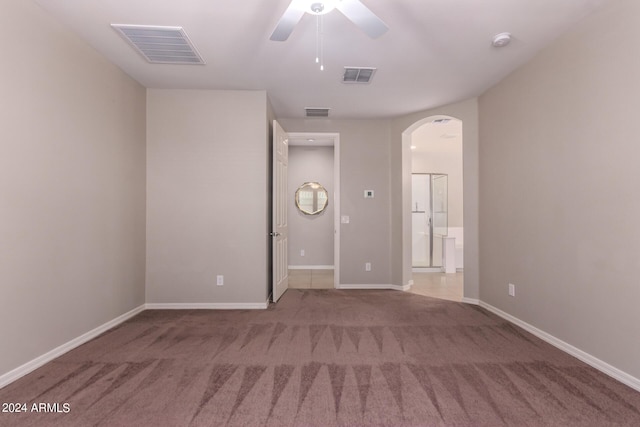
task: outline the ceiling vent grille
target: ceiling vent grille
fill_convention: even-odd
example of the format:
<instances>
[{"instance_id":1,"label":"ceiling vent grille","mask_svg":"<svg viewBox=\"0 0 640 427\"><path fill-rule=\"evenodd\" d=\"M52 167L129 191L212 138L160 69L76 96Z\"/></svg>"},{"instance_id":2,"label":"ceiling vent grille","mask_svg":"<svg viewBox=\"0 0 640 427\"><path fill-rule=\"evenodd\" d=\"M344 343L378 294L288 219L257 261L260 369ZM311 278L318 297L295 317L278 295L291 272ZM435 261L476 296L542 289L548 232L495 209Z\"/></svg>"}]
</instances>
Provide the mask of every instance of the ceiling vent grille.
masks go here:
<instances>
[{"instance_id":1,"label":"ceiling vent grille","mask_svg":"<svg viewBox=\"0 0 640 427\"><path fill-rule=\"evenodd\" d=\"M305 116L308 117L313 118L324 117L328 117L330 108L319 108L305 107Z\"/></svg>"},{"instance_id":2,"label":"ceiling vent grille","mask_svg":"<svg viewBox=\"0 0 640 427\"><path fill-rule=\"evenodd\" d=\"M366 67L344 67L344 72L342 81L343 83L362 84L366 84L370 83L372 78L376 71L376 68Z\"/></svg>"},{"instance_id":3,"label":"ceiling vent grille","mask_svg":"<svg viewBox=\"0 0 640 427\"><path fill-rule=\"evenodd\" d=\"M193 45L182 27L143 26L112 24L111 26L117 31L150 63L176 64L195 64L193 65L206 64Z\"/></svg>"}]
</instances>

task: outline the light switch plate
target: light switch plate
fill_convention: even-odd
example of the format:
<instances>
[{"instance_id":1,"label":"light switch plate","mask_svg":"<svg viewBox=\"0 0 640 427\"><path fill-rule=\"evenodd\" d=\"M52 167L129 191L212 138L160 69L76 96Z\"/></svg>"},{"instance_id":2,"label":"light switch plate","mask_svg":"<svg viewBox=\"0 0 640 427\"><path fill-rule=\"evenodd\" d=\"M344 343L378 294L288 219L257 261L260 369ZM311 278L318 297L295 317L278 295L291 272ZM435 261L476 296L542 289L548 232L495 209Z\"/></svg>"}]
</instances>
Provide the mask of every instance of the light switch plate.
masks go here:
<instances>
[{"instance_id":1,"label":"light switch plate","mask_svg":"<svg viewBox=\"0 0 640 427\"><path fill-rule=\"evenodd\" d=\"M364 190L364 198L374 198L374 190Z\"/></svg>"}]
</instances>

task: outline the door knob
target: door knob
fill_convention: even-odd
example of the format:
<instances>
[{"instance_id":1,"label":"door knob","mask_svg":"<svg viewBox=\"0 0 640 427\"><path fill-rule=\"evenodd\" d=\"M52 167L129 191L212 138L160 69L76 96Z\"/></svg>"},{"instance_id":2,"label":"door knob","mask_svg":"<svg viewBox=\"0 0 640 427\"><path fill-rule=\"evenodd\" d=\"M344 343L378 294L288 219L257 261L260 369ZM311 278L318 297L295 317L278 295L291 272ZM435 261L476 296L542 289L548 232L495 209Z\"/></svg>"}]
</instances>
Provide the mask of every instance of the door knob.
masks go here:
<instances>
[{"instance_id":1,"label":"door knob","mask_svg":"<svg viewBox=\"0 0 640 427\"><path fill-rule=\"evenodd\" d=\"M272 232L271 231L270 236L275 237L280 236L280 233L276 232Z\"/></svg>"}]
</instances>

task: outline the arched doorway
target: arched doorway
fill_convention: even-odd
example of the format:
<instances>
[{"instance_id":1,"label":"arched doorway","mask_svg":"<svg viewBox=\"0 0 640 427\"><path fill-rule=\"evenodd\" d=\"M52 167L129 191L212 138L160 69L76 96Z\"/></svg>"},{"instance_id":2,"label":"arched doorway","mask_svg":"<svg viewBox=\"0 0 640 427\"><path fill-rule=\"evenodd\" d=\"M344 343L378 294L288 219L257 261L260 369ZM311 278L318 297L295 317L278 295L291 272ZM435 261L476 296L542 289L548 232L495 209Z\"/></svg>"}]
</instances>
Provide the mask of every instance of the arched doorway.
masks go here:
<instances>
[{"instance_id":1,"label":"arched doorway","mask_svg":"<svg viewBox=\"0 0 640 427\"><path fill-rule=\"evenodd\" d=\"M411 246L412 292L435 297L458 301L463 300L463 237L464 233L463 216L463 128L461 120L451 116L435 115L419 120L403 132L403 147L408 147L409 151L408 155L403 155L403 168L410 169L410 179L404 182L411 187L411 191L402 193L411 195L409 219L411 231Z\"/></svg>"}]
</instances>

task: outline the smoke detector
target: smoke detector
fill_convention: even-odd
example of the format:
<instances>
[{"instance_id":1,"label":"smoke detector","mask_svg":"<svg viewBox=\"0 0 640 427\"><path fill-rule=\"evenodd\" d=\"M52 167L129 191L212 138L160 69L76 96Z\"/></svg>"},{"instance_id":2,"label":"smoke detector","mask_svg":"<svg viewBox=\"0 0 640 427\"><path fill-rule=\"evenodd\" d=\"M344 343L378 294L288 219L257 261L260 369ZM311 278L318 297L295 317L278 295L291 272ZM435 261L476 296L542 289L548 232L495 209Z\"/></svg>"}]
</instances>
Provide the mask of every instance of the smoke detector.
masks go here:
<instances>
[{"instance_id":1,"label":"smoke detector","mask_svg":"<svg viewBox=\"0 0 640 427\"><path fill-rule=\"evenodd\" d=\"M492 46L498 48L506 46L510 43L511 39L511 34L507 32L503 32L494 36L492 42Z\"/></svg>"}]
</instances>

